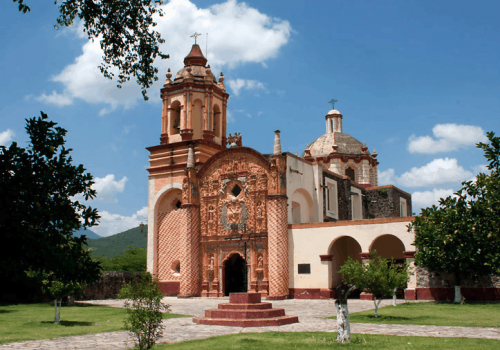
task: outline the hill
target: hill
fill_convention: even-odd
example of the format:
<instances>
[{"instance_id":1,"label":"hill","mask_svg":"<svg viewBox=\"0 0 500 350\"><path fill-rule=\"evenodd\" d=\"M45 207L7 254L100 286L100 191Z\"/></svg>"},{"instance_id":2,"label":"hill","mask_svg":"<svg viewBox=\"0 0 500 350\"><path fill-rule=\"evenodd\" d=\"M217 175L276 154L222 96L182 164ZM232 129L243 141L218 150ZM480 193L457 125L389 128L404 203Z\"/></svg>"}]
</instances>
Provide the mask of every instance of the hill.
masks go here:
<instances>
[{"instance_id":1,"label":"hill","mask_svg":"<svg viewBox=\"0 0 500 350\"><path fill-rule=\"evenodd\" d=\"M88 229L86 230L85 231L82 227L80 230L74 232L73 234L75 237L79 237L84 234L86 235L87 239L99 239L103 237Z\"/></svg>"},{"instance_id":2,"label":"hill","mask_svg":"<svg viewBox=\"0 0 500 350\"><path fill-rule=\"evenodd\" d=\"M129 230L110 236L97 239L88 239L88 246L96 250L90 255L95 256L104 256L108 258L111 258L118 254L122 253L124 249L130 246L142 248L146 248L146 244L147 240L141 232L141 227L139 226ZM143 232L147 233L147 225L144 225Z\"/></svg>"}]
</instances>

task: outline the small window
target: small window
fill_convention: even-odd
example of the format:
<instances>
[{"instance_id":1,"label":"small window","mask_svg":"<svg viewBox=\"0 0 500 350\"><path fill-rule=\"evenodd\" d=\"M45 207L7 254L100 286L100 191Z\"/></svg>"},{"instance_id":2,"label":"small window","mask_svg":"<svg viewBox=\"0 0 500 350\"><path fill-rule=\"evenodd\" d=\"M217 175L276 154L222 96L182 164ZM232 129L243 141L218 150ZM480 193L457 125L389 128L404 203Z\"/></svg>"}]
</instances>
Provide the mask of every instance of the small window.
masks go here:
<instances>
[{"instance_id":1,"label":"small window","mask_svg":"<svg viewBox=\"0 0 500 350\"><path fill-rule=\"evenodd\" d=\"M356 181L355 172L356 171L352 168L350 167L345 170L345 175L349 177L352 181Z\"/></svg>"},{"instance_id":2,"label":"small window","mask_svg":"<svg viewBox=\"0 0 500 350\"><path fill-rule=\"evenodd\" d=\"M238 197L239 193L240 194L242 189L237 185L235 185L231 192L235 197Z\"/></svg>"},{"instance_id":3,"label":"small window","mask_svg":"<svg viewBox=\"0 0 500 350\"><path fill-rule=\"evenodd\" d=\"M298 274L310 274L310 264L298 264Z\"/></svg>"}]
</instances>

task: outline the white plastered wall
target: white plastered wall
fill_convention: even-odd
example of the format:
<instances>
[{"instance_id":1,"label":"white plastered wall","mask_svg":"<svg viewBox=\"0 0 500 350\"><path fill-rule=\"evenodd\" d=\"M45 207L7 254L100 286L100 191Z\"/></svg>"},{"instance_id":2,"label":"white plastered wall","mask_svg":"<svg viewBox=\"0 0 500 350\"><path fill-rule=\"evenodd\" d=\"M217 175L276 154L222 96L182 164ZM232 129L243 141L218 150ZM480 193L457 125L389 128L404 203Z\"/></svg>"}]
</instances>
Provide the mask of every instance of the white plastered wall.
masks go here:
<instances>
[{"instance_id":1,"label":"white plastered wall","mask_svg":"<svg viewBox=\"0 0 500 350\"><path fill-rule=\"evenodd\" d=\"M287 183L288 211L288 223L293 224L292 209L292 204L293 198L301 205L301 216L303 219L306 214L310 217L306 220L301 222L319 222L323 221L323 197L319 186L322 173L322 169L316 165L313 166L287 154L287 169L286 173ZM306 211L302 206L307 201L307 197L311 198L312 203L310 208Z\"/></svg>"},{"instance_id":2,"label":"white plastered wall","mask_svg":"<svg viewBox=\"0 0 500 350\"><path fill-rule=\"evenodd\" d=\"M389 234L393 235L400 239L404 245L406 251L415 251L413 244L415 234L407 232L407 226L411 220L402 221L400 219L394 222L366 224L352 225L341 226L332 224L332 226L322 227L315 227L295 228L289 229L289 273L290 279L289 288L330 288L332 276L330 271L332 262L328 261L321 261L320 255L329 255L331 246L336 239L345 236L351 237L357 241L361 247L362 252L368 252L371 244L376 238L382 235ZM311 274L298 274L297 267L298 264L310 264L311 268Z\"/></svg>"}]
</instances>

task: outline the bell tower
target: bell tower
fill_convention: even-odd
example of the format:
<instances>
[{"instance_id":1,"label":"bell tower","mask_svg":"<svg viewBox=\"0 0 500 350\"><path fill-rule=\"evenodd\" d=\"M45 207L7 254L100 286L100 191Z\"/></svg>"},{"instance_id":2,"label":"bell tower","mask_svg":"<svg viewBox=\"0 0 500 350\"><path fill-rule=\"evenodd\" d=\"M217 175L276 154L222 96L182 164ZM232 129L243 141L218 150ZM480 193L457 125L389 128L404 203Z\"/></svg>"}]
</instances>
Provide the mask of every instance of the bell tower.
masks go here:
<instances>
[{"instance_id":1,"label":"bell tower","mask_svg":"<svg viewBox=\"0 0 500 350\"><path fill-rule=\"evenodd\" d=\"M225 147L226 141L226 111L228 96L224 84L224 77L222 73L217 81L198 44L194 44L190 52L184 59L184 66L175 76L172 81L172 74L169 68L161 95L163 103L162 120L162 128L160 141L161 145L193 140L204 140Z\"/></svg>"}]
</instances>

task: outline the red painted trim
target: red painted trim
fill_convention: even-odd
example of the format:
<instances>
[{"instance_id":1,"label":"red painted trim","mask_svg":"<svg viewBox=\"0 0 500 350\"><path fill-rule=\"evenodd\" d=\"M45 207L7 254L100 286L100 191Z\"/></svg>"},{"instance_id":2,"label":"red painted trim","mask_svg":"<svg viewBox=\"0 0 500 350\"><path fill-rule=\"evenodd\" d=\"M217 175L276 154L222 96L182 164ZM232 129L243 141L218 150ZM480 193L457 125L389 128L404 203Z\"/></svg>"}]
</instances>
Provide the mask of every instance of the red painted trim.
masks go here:
<instances>
[{"instance_id":1,"label":"red painted trim","mask_svg":"<svg viewBox=\"0 0 500 350\"><path fill-rule=\"evenodd\" d=\"M405 289L404 292L404 299L407 300L416 300L417 298L416 294L416 290L414 289Z\"/></svg>"},{"instance_id":2,"label":"red painted trim","mask_svg":"<svg viewBox=\"0 0 500 350\"><path fill-rule=\"evenodd\" d=\"M467 300L479 300L500 301L500 288L474 288L462 287L461 292L462 296ZM454 288L416 288L416 296L418 300L454 300Z\"/></svg>"},{"instance_id":3,"label":"red painted trim","mask_svg":"<svg viewBox=\"0 0 500 350\"><path fill-rule=\"evenodd\" d=\"M321 261L333 261L333 255L319 255Z\"/></svg>"},{"instance_id":4,"label":"red painted trim","mask_svg":"<svg viewBox=\"0 0 500 350\"><path fill-rule=\"evenodd\" d=\"M314 288L289 288L289 298L292 299L329 299L335 297L335 290L330 289Z\"/></svg>"},{"instance_id":5,"label":"red painted trim","mask_svg":"<svg viewBox=\"0 0 500 350\"><path fill-rule=\"evenodd\" d=\"M158 282L157 284L159 288L164 296L177 296L180 292L180 282L176 281L167 281L165 282Z\"/></svg>"},{"instance_id":6,"label":"red painted trim","mask_svg":"<svg viewBox=\"0 0 500 350\"><path fill-rule=\"evenodd\" d=\"M374 294L370 293L368 293L362 292L360 295L360 300L373 300L375 299Z\"/></svg>"},{"instance_id":7,"label":"red painted trim","mask_svg":"<svg viewBox=\"0 0 500 350\"><path fill-rule=\"evenodd\" d=\"M404 258L414 258L414 256L416 252L417 251L405 251L403 252L404 254Z\"/></svg>"}]
</instances>

